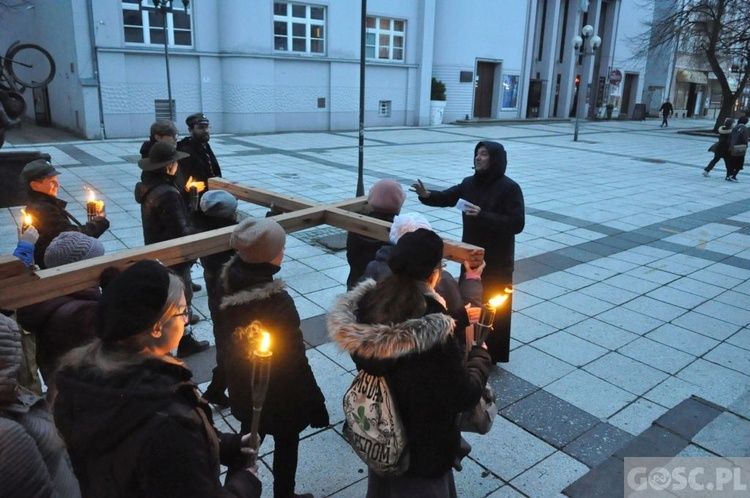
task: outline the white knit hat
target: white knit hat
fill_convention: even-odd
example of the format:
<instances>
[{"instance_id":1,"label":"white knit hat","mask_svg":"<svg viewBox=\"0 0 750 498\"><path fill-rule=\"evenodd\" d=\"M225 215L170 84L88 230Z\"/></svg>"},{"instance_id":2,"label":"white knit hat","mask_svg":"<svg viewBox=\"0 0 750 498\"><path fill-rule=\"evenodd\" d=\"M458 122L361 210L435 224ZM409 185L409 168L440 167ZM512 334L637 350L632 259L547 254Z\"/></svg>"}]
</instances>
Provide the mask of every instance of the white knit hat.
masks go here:
<instances>
[{"instance_id":1,"label":"white knit hat","mask_svg":"<svg viewBox=\"0 0 750 498\"><path fill-rule=\"evenodd\" d=\"M395 216L390 230L389 237L391 243L395 245L401 236L407 233L415 231L421 228L432 231L432 227L425 217L419 213L405 213L405 214Z\"/></svg>"}]
</instances>

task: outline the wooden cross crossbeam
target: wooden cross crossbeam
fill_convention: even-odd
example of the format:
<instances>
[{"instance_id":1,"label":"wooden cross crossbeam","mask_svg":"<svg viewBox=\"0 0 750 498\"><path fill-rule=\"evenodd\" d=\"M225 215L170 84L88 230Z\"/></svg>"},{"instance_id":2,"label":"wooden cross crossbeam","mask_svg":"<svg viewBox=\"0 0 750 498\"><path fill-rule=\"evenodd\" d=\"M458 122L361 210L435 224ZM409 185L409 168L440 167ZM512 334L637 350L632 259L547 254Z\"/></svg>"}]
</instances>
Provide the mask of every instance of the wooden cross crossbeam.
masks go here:
<instances>
[{"instance_id":1,"label":"wooden cross crossbeam","mask_svg":"<svg viewBox=\"0 0 750 498\"><path fill-rule=\"evenodd\" d=\"M36 271L29 270L20 260L11 256L0 256L0 308L11 310L99 285L100 273L107 267L114 266L123 269L140 260L147 259L156 259L168 266L224 251L229 249L229 239L234 227L230 226L215 230L136 248L129 249L87 260L54 268ZM226 190L240 200L267 207L272 207L284 213L272 217L289 233L325 224L387 242L391 223L357 213L366 203L366 197L360 197L327 204L322 204L218 178L210 178L209 188ZM459 262L466 260L482 261L484 249L464 243L445 239L444 257Z\"/></svg>"}]
</instances>

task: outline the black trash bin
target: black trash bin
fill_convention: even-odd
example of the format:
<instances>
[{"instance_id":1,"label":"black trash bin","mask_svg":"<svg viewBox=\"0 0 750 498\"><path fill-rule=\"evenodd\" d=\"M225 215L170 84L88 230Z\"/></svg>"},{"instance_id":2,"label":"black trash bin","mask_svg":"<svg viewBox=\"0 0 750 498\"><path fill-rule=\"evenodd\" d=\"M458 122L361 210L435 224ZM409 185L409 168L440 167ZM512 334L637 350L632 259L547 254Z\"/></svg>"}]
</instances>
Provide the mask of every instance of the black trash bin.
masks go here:
<instances>
[{"instance_id":1,"label":"black trash bin","mask_svg":"<svg viewBox=\"0 0 750 498\"><path fill-rule=\"evenodd\" d=\"M27 163L37 159L44 159L48 161L52 158L49 154L36 151L16 151L12 152L0 152L0 208L19 206L25 206L27 199L27 187L21 183L21 172Z\"/></svg>"}]
</instances>

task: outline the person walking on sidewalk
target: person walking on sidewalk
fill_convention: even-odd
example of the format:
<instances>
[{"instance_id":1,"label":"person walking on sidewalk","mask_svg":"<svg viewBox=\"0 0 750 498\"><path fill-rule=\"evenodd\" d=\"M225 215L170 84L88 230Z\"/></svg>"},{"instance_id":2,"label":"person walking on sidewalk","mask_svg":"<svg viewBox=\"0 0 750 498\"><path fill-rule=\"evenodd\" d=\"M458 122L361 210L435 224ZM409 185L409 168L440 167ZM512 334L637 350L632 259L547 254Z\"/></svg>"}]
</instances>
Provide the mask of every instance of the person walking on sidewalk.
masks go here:
<instances>
[{"instance_id":1,"label":"person walking on sidewalk","mask_svg":"<svg viewBox=\"0 0 750 498\"><path fill-rule=\"evenodd\" d=\"M668 118L673 114L674 110L673 106L669 100L666 100L662 105L659 110L662 116L662 122L660 127L668 127Z\"/></svg>"},{"instance_id":2,"label":"person walking on sidewalk","mask_svg":"<svg viewBox=\"0 0 750 498\"><path fill-rule=\"evenodd\" d=\"M66 210L67 202L57 197L60 185L58 178L60 174L46 159L37 159L25 165L21 174L22 179L28 190L28 202L25 210L32 218L33 225L37 228L39 235L34 252L34 261L42 269L46 268L44 257L45 252L52 240L64 231L76 231L98 239L111 225L102 212L98 212L92 220L82 224Z\"/></svg>"},{"instance_id":3,"label":"person walking on sidewalk","mask_svg":"<svg viewBox=\"0 0 750 498\"><path fill-rule=\"evenodd\" d=\"M402 475L385 477L368 468L367 498L398 497L452 498L457 496L452 467L459 450L461 439L457 419L458 414L473 407L479 402L491 368L488 352L480 346L472 345L466 364L454 333L455 322L448 314L442 298L434 290L440 276L443 242L435 232L421 228L400 237L388 262L392 274L377 282L369 278L338 299L327 315L327 332L342 350L351 355L358 369L378 377L385 377L395 405L403 424L409 452L408 466Z\"/></svg>"},{"instance_id":4,"label":"person walking on sidewalk","mask_svg":"<svg viewBox=\"0 0 750 498\"><path fill-rule=\"evenodd\" d=\"M454 206L461 201L463 224L462 242L482 247L485 251L484 257L486 267L482 275L483 285L483 301L488 302L490 298L503 294L506 288L512 288L513 281L515 236L523 231L525 224L525 211L523 194L519 185L506 175L507 157L504 147L497 142L480 141L474 149L474 175L466 178L459 184L442 191L429 191L420 180L412 186L422 203L429 206ZM506 301L497 311L493 325L494 331L486 341L493 363L509 361L512 305L512 292ZM466 271L462 267L461 279Z\"/></svg>"},{"instance_id":5,"label":"person walking on sidewalk","mask_svg":"<svg viewBox=\"0 0 750 498\"><path fill-rule=\"evenodd\" d=\"M732 118L726 118L723 125L718 129L719 137L718 141L714 146L714 156L702 173L704 177L708 177L711 171L715 166L719 160L723 159L728 171L728 164L730 160L729 153L729 144L732 127L734 122Z\"/></svg>"},{"instance_id":6,"label":"person walking on sidewalk","mask_svg":"<svg viewBox=\"0 0 750 498\"><path fill-rule=\"evenodd\" d=\"M187 207L175 182L175 176L179 160L185 158L188 154L176 150L173 144L166 142L157 142L150 148L149 157L138 161L138 166L142 169L141 180L135 186L135 199L141 206L141 213L144 241L146 245L186 236L195 233ZM210 347L208 341L197 341L191 331L182 336L178 350L178 356L185 357L205 350ZM184 262L171 267L183 280L189 315L192 315L191 305L193 294L191 286L190 269L192 262Z\"/></svg>"},{"instance_id":7,"label":"person walking on sidewalk","mask_svg":"<svg viewBox=\"0 0 750 498\"><path fill-rule=\"evenodd\" d=\"M744 162L748 143L748 133L747 129L748 117L746 115L739 118L737 124L732 130L729 142L729 151L728 155L729 161L727 164L727 174L726 181L738 182L737 175L744 166ZM736 152L737 149L742 149L738 152Z\"/></svg>"}]
</instances>

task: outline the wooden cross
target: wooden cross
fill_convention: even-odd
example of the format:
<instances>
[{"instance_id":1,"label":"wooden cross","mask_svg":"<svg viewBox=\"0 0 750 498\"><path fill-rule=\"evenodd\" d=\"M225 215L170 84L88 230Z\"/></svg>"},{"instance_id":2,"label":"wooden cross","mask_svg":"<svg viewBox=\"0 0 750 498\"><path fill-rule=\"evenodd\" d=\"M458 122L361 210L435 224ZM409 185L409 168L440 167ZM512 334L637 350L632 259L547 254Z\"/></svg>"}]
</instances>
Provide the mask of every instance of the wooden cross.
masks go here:
<instances>
[{"instance_id":1,"label":"wooden cross","mask_svg":"<svg viewBox=\"0 0 750 498\"><path fill-rule=\"evenodd\" d=\"M36 271L31 270L14 256L0 256L0 308L14 310L24 306L66 295L91 287L98 286L101 272L108 267L113 266L123 269L140 260L147 259L158 259L165 267L230 249L228 240L235 226L229 226L215 230L130 249L54 268ZM289 233L325 224L387 242L391 223L357 213L366 205L366 197L359 197L328 204L321 204L218 178L210 178L208 188L225 190L241 200L266 207L273 206L284 213L272 217ZM480 263L485 252L482 248L444 238L444 258L459 262L466 260Z\"/></svg>"}]
</instances>

